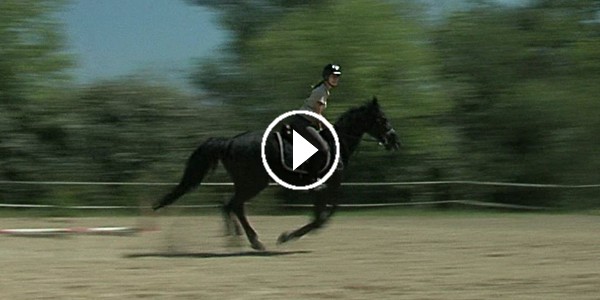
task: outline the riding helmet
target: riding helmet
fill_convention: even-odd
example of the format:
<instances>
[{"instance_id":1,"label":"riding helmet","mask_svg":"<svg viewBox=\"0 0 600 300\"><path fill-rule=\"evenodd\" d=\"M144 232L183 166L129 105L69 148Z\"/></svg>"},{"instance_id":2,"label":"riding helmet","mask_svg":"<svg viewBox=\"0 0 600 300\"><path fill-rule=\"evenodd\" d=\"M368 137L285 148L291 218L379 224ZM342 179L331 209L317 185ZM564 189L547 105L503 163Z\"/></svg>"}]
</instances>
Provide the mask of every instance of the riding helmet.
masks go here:
<instances>
[{"instance_id":1,"label":"riding helmet","mask_svg":"<svg viewBox=\"0 0 600 300\"><path fill-rule=\"evenodd\" d=\"M326 79L331 75L336 75L340 76L341 74L341 68L339 65L335 64L329 64L325 66L322 73L323 78Z\"/></svg>"}]
</instances>

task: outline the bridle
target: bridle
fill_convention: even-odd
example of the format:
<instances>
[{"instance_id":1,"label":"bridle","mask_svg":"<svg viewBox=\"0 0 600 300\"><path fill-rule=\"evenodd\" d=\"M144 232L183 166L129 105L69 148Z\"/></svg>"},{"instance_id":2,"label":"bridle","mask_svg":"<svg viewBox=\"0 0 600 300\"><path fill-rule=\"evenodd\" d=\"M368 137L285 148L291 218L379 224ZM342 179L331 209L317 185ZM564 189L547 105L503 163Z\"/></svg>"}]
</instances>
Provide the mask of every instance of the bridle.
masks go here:
<instances>
[{"instance_id":1,"label":"bridle","mask_svg":"<svg viewBox=\"0 0 600 300\"><path fill-rule=\"evenodd\" d=\"M383 135L383 141L378 141L380 146L387 146L387 144L389 144L388 136L395 134L395 130L393 128L389 128Z\"/></svg>"},{"instance_id":2,"label":"bridle","mask_svg":"<svg viewBox=\"0 0 600 300\"><path fill-rule=\"evenodd\" d=\"M362 137L362 135L355 135L344 133L339 133L338 131L338 135L341 135L346 137L355 139L359 140L359 139L364 142L368 142L377 143L381 146L386 146L389 142L387 138L390 135L396 132L393 128L390 128L383 134L381 139L376 138L370 135L366 137Z\"/></svg>"}]
</instances>

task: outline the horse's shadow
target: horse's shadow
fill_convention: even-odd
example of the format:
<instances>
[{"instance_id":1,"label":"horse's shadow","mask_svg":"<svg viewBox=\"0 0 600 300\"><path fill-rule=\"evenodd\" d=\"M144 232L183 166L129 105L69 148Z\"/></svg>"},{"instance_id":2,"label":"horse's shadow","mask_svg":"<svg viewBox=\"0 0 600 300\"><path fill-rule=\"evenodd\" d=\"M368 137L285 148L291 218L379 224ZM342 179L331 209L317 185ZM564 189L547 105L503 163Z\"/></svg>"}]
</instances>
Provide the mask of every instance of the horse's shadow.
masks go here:
<instances>
[{"instance_id":1,"label":"horse's shadow","mask_svg":"<svg viewBox=\"0 0 600 300\"><path fill-rule=\"evenodd\" d=\"M311 251L244 251L240 252L225 252L227 253L219 252L160 252L138 253L133 253L124 255L124 258L197 258L220 258L243 257L269 257L282 256L313 253Z\"/></svg>"}]
</instances>

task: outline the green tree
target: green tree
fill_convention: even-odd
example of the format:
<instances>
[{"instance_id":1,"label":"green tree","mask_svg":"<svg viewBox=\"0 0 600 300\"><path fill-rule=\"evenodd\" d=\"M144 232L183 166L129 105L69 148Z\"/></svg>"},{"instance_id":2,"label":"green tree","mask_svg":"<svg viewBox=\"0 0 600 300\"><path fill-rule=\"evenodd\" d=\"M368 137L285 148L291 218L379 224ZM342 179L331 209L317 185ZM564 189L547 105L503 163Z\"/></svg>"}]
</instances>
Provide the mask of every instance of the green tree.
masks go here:
<instances>
[{"instance_id":1,"label":"green tree","mask_svg":"<svg viewBox=\"0 0 600 300\"><path fill-rule=\"evenodd\" d=\"M70 180L100 181L109 182L161 181L172 182L178 179L186 159L202 139L203 131L210 132L212 128L208 124L215 123L216 113L197 103L193 98L166 86L150 83L141 79L133 78L102 82L83 88L77 98L77 106L72 108L69 112L72 116L68 134L71 153L63 168L72 174ZM144 188L125 187L103 187L98 189L86 188L87 192L96 191L96 195L92 197L81 196L87 201L120 203L136 200L126 197L144 191Z\"/></svg>"},{"instance_id":2,"label":"green tree","mask_svg":"<svg viewBox=\"0 0 600 300\"><path fill-rule=\"evenodd\" d=\"M593 1L540 1L527 8L511 9L483 6L455 15L437 32L436 45L443 62L443 72L449 83L448 89L455 104L454 116L462 136L462 149L468 159L470 177L497 181L544 183L565 183L586 182L599 177L587 167L598 165L598 157L591 149L598 146L594 134L598 131L597 122L587 115L598 115L597 94L598 68L598 22L591 19L598 10ZM485 193L484 197L498 201L531 204L557 204L560 196L556 191L515 188L501 188Z\"/></svg>"},{"instance_id":3,"label":"green tree","mask_svg":"<svg viewBox=\"0 0 600 300\"><path fill-rule=\"evenodd\" d=\"M63 85L68 78L66 71L72 64L71 58L65 50L65 39L62 29L62 25L58 20L55 14L64 6L65 1L39 1L27 0L21 1L8 0L0 2L0 42L1 46L0 51L0 102L5 105L12 104L16 106L22 106L22 101L41 100L58 85Z\"/></svg>"},{"instance_id":4,"label":"green tree","mask_svg":"<svg viewBox=\"0 0 600 300\"><path fill-rule=\"evenodd\" d=\"M70 56L65 53L63 32L55 14L63 6L64 1L5 0L0 3L0 179L19 180L35 179L41 176L45 167L54 162L53 157L62 155L65 138L64 129L54 113L57 109L49 104L59 100L65 96L60 90L68 80L67 69L73 64ZM0 191L1 198L5 198L7 192L22 192L21 195L38 193L38 189L29 187L24 188L1 186Z\"/></svg>"}]
</instances>

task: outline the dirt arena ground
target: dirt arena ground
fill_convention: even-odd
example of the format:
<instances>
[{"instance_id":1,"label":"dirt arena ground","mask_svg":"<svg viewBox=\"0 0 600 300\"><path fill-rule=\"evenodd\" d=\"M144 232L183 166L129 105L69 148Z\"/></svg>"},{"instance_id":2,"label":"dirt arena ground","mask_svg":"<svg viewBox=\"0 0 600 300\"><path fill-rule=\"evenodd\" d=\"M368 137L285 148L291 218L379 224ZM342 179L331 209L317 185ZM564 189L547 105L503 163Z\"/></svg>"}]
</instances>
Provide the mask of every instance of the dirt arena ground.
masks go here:
<instances>
[{"instance_id":1,"label":"dirt arena ground","mask_svg":"<svg viewBox=\"0 0 600 300\"><path fill-rule=\"evenodd\" d=\"M154 219L162 230L128 237L104 236L70 236L59 238L40 238L0 236L0 299L546 299L600 299L600 217L578 215L482 214L433 214L414 216L339 216L324 230L291 244L280 247L274 241L281 231L295 228L307 219L301 216L250 216L269 250L264 253L253 252L244 241L238 242L222 237L220 218L211 216L199 217L160 217ZM85 226L137 226L139 218L109 218L43 219L0 218L0 228L70 227Z\"/></svg>"}]
</instances>

